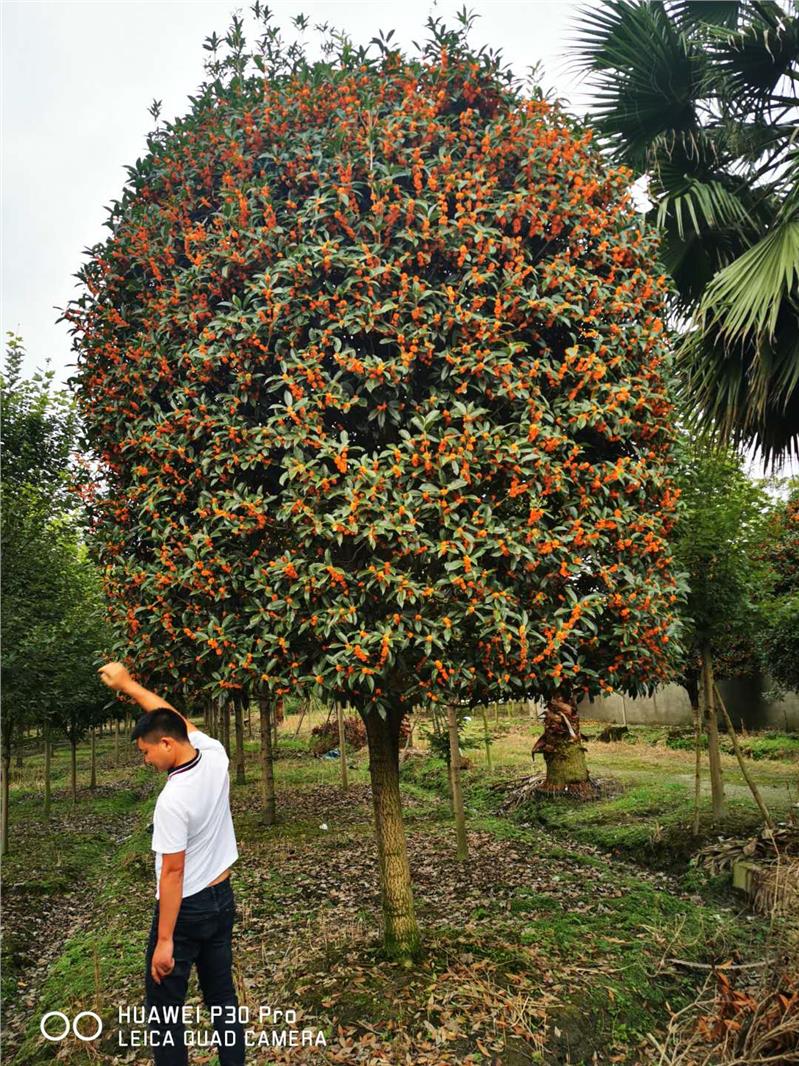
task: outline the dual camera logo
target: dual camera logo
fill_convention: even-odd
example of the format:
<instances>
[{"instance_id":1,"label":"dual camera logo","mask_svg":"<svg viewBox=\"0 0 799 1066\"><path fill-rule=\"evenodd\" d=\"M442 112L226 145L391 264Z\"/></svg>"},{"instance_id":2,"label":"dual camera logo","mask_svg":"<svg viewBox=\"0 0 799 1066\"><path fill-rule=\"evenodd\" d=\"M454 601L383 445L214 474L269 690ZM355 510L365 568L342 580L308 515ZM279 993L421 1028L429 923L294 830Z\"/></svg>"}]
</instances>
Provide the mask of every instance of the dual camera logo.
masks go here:
<instances>
[{"instance_id":1,"label":"dual camera logo","mask_svg":"<svg viewBox=\"0 0 799 1066\"><path fill-rule=\"evenodd\" d=\"M40 1023L40 1031L47 1040L57 1042L66 1038L70 1031L79 1039L86 1042L96 1040L103 1031L103 1023L98 1014L92 1011L81 1011L74 1018L71 1023L67 1015L59 1011L49 1011L42 1016ZM88 1027L89 1023L79 1028L79 1024L84 1018L93 1019L96 1027L95 1032L88 1034L81 1030ZM64 1030L59 1031L62 1025Z\"/></svg>"}]
</instances>

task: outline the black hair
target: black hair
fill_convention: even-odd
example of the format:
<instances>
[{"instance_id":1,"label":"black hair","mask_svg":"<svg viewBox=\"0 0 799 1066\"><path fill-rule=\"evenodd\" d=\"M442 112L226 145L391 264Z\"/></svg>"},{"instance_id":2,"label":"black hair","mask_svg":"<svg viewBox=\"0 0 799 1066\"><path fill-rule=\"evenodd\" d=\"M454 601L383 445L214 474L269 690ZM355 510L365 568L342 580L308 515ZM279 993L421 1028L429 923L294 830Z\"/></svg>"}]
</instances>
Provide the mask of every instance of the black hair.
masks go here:
<instances>
[{"instance_id":1,"label":"black hair","mask_svg":"<svg viewBox=\"0 0 799 1066\"><path fill-rule=\"evenodd\" d=\"M188 741L188 734L184 720L177 712L165 707L161 707L141 715L137 721L131 735L131 741L135 742L139 737L149 743L153 743L165 736L182 741Z\"/></svg>"}]
</instances>

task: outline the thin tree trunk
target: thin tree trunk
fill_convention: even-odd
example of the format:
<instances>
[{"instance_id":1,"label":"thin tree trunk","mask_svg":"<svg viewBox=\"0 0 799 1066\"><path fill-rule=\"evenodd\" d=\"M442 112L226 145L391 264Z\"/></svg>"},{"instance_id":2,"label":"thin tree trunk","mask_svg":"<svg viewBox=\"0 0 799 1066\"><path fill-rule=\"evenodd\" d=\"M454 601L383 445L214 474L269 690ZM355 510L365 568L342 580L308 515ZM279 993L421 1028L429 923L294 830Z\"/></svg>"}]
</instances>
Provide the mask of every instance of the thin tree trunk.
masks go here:
<instances>
[{"instance_id":1,"label":"thin tree trunk","mask_svg":"<svg viewBox=\"0 0 799 1066\"><path fill-rule=\"evenodd\" d=\"M77 803L77 743L74 739L70 738L71 752L71 792L73 805Z\"/></svg>"},{"instance_id":2,"label":"thin tree trunk","mask_svg":"<svg viewBox=\"0 0 799 1066\"><path fill-rule=\"evenodd\" d=\"M95 790L97 786L96 771L96 728L92 726L90 740L90 753L91 757L90 776L90 789Z\"/></svg>"},{"instance_id":3,"label":"thin tree trunk","mask_svg":"<svg viewBox=\"0 0 799 1066\"><path fill-rule=\"evenodd\" d=\"M460 773L460 753L458 739L458 724L456 710L454 704L448 704L448 722L450 749L450 778L452 793L452 806L455 820L457 845L455 857L459 860L466 859L468 855L468 849L464 807Z\"/></svg>"},{"instance_id":4,"label":"thin tree trunk","mask_svg":"<svg viewBox=\"0 0 799 1066\"><path fill-rule=\"evenodd\" d=\"M713 692L714 685L712 657L709 646L705 645L702 650L702 681L703 687L705 728L708 738L708 751L710 771L712 805L714 821L718 821L724 814L725 800L717 715Z\"/></svg>"},{"instance_id":5,"label":"thin tree trunk","mask_svg":"<svg viewBox=\"0 0 799 1066\"><path fill-rule=\"evenodd\" d=\"M119 767L120 763L120 747L119 743L120 737L120 720L115 718L114 739L114 763L115 767Z\"/></svg>"},{"instance_id":6,"label":"thin tree trunk","mask_svg":"<svg viewBox=\"0 0 799 1066\"><path fill-rule=\"evenodd\" d=\"M772 829L775 827L773 822L755 782L750 776L743 757L738 741L735 729L717 685L714 684L714 690L731 737L734 749L742 774L748 785L767 826Z\"/></svg>"},{"instance_id":7,"label":"thin tree trunk","mask_svg":"<svg viewBox=\"0 0 799 1066\"><path fill-rule=\"evenodd\" d=\"M5 856L9 851L9 784L11 757L9 749L3 752L2 763L2 813L0 817L0 853Z\"/></svg>"},{"instance_id":8,"label":"thin tree trunk","mask_svg":"<svg viewBox=\"0 0 799 1066\"><path fill-rule=\"evenodd\" d=\"M294 738L296 739L300 732L306 712L307 704L306 702L302 702L299 720L296 730L295 729Z\"/></svg>"},{"instance_id":9,"label":"thin tree trunk","mask_svg":"<svg viewBox=\"0 0 799 1066\"><path fill-rule=\"evenodd\" d=\"M260 749L262 773L261 778L262 805L264 813L264 820L266 825L274 825L276 821L276 804L274 774L270 699L268 695L260 695L259 700L260 722Z\"/></svg>"},{"instance_id":10,"label":"thin tree trunk","mask_svg":"<svg viewBox=\"0 0 799 1066\"><path fill-rule=\"evenodd\" d=\"M491 742L487 716L485 707L483 705L482 710L482 715L484 727L484 740L488 770L492 771L491 746Z\"/></svg>"},{"instance_id":11,"label":"thin tree trunk","mask_svg":"<svg viewBox=\"0 0 799 1066\"><path fill-rule=\"evenodd\" d=\"M50 731L49 726L45 729L44 738L44 800L43 813L45 821L49 821L51 813L51 744Z\"/></svg>"},{"instance_id":12,"label":"thin tree trunk","mask_svg":"<svg viewBox=\"0 0 799 1066\"><path fill-rule=\"evenodd\" d=\"M223 696L220 700L220 713L222 717L221 725L223 738L222 742L229 759L231 754L230 731L230 710L228 702Z\"/></svg>"},{"instance_id":13,"label":"thin tree trunk","mask_svg":"<svg viewBox=\"0 0 799 1066\"><path fill-rule=\"evenodd\" d=\"M692 832L694 836L698 836L700 828L701 773L701 743L702 731L700 709L698 695L689 690L692 706L694 726L695 752L694 797Z\"/></svg>"},{"instance_id":14,"label":"thin tree trunk","mask_svg":"<svg viewBox=\"0 0 799 1066\"><path fill-rule=\"evenodd\" d=\"M383 949L388 956L408 963L420 954L420 936L414 912L413 897L399 787L399 731L402 714L400 708L390 708L385 719L375 710L363 714L369 744L370 772L381 883L384 926Z\"/></svg>"},{"instance_id":15,"label":"thin tree trunk","mask_svg":"<svg viewBox=\"0 0 799 1066\"><path fill-rule=\"evenodd\" d=\"M282 701L276 701L272 704L271 711L272 733L272 742L273 758L277 756L278 742L278 721L282 719Z\"/></svg>"},{"instance_id":16,"label":"thin tree trunk","mask_svg":"<svg viewBox=\"0 0 799 1066\"><path fill-rule=\"evenodd\" d=\"M252 740L252 706L251 701L248 697L247 704L247 709L246 718L248 740Z\"/></svg>"},{"instance_id":17,"label":"thin tree trunk","mask_svg":"<svg viewBox=\"0 0 799 1066\"><path fill-rule=\"evenodd\" d=\"M246 784L244 741L243 696L237 695L234 704L235 726L236 756L236 780L237 784Z\"/></svg>"},{"instance_id":18,"label":"thin tree trunk","mask_svg":"<svg viewBox=\"0 0 799 1066\"><path fill-rule=\"evenodd\" d=\"M342 789L346 791L348 787L346 744L343 709L341 701L336 701L339 739L339 746Z\"/></svg>"}]
</instances>

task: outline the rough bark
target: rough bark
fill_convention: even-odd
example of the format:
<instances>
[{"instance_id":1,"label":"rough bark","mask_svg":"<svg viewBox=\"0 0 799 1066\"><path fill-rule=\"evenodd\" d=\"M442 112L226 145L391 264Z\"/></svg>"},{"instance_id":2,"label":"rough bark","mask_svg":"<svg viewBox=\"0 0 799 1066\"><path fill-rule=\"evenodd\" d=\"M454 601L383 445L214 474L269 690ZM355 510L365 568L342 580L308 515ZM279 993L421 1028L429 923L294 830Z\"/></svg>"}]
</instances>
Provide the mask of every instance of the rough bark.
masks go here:
<instances>
[{"instance_id":1,"label":"rough bark","mask_svg":"<svg viewBox=\"0 0 799 1066\"><path fill-rule=\"evenodd\" d=\"M420 954L420 937L414 912L413 897L399 787L399 735L402 713L399 708L391 708L385 718L375 711L363 715L369 744L370 772L381 883L384 926L383 948L387 956L408 963Z\"/></svg>"},{"instance_id":2,"label":"rough bark","mask_svg":"<svg viewBox=\"0 0 799 1066\"><path fill-rule=\"evenodd\" d=\"M710 772L712 805L714 822L720 820L724 813L725 799L717 714L714 696L714 683L712 655L709 646L705 645L702 650L702 676L704 723L708 739L708 752Z\"/></svg>"},{"instance_id":3,"label":"rough bark","mask_svg":"<svg viewBox=\"0 0 799 1066\"><path fill-rule=\"evenodd\" d=\"M454 705L450 704L448 708L448 724L450 748L450 779L452 795L452 806L456 829L456 858L460 860L466 859L468 855L468 848L463 797L461 785L460 750L459 751L457 713Z\"/></svg>"},{"instance_id":4,"label":"rough bark","mask_svg":"<svg viewBox=\"0 0 799 1066\"><path fill-rule=\"evenodd\" d=\"M259 699L260 725L260 748L262 775L261 780L262 803L265 825L274 825L276 821L276 805L272 741L271 710L270 700L268 696L262 695Z\"/></svg>"},{"instance_id":5,"label":"rough bark","mask_svg":"<svg viewBox=\"0 0 799 1066\"><path fill-rule=\"evenodd\" d=\"M546 766L546 778L538 790L546 793L574 795L585 798L594 794L596 790L590 779L580 732L580 724L576 701L553 697L546 706L544 714L544 731L532 749L533 760L538 752L543 754Z\"/></svg>"}]
</instances>

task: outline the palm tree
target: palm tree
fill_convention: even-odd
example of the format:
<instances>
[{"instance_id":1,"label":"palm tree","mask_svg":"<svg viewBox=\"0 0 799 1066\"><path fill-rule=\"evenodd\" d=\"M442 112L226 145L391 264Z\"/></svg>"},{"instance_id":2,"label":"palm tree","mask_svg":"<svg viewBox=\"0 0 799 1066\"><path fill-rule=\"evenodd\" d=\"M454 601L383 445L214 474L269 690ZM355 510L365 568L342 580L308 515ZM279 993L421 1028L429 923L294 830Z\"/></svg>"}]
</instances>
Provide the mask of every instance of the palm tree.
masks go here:
<instances>
[{"instance_id":1,"label":"palm tree","mask_svg":"<svg viewBox=\"0 0 799 1066\"><path fill-rule=\"evenodd\" d=\"M638 2L634 0L605 0L582 11L576 30L575 64L595 88L592 122L615 159L648 179L649 216L662 231L661 257L674 283L674 313L687 323L677 360L683 397L699 425L733 444L750 443L772 464L799 451L799 76L799 21L795 0L788 5L729 0Z\"/></svg>"}]
</instances>

